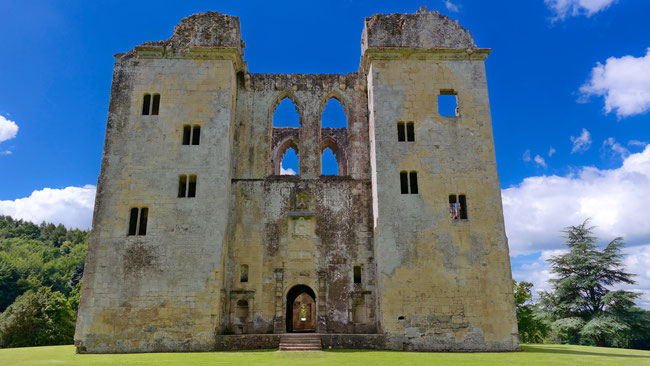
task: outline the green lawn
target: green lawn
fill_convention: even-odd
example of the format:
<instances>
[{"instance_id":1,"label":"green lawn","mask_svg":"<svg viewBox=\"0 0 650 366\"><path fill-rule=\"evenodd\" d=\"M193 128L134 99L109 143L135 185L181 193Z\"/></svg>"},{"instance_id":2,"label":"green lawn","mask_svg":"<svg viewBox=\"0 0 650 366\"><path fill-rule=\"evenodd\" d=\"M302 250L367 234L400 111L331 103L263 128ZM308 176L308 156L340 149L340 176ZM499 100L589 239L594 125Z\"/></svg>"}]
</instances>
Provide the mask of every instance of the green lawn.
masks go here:
<instances>
[{"instance_id":1,"label":"green lawn","mask_svg":"<svg viewBox=\"0 0 650 366\"><path fill-rule=\"evenodd\" d=\"M361 365L365 366L380 365L517 365L531 366L536 365L568 366L583 365L595 366L604 365L613 366L632 365L650 365L650 351L645 351L562 345L523 345L524 352L506 353L429 353L374 351L287 352L269 351L202 353L163 353L141 354L99 355L75 355L73 346L64 346L0 349L0 365L5 366L40 365L115 365L119 366L136 365L270 365Z\"/></svg>"}]
</instances>

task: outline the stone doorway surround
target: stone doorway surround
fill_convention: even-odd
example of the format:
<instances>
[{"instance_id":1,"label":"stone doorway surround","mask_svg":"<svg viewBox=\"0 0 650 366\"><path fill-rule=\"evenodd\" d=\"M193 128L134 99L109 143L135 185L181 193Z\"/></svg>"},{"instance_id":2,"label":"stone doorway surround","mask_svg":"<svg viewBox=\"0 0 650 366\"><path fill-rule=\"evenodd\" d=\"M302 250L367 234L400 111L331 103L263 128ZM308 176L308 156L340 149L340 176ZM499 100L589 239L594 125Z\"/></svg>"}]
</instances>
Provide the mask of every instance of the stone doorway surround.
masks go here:
<instances>
[{"instance_id":1,"label":"stone doorway surround","mask_svg":"<svg viewBox=\"0 0 650 366\"><path fill-rule=\"evenodd\" d=\"M285 304L286 308L286 332L315 332L316 328L316 296L314 292L309 286L303 285L295 285L288 291Z\"/></svg>"}]
</instances>

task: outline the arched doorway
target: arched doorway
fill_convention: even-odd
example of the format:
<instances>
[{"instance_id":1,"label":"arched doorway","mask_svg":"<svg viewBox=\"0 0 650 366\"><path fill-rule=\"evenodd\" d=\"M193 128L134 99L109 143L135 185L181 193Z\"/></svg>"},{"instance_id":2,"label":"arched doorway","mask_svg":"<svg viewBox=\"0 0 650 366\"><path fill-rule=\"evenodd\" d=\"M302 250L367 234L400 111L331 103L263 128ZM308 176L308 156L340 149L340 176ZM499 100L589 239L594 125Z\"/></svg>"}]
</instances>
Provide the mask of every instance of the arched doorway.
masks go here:
<instances>
[{"instance_id":1,"label":"arched doorway","mask_svg":"<svg viewBox=\"0 0 650 366\"><path fill-rule=\"evenodd\" d=\"M296 285L287 292L286 313L286 326L287 332L314 332L316 329L316 297L314 291L309 287L305 285Z\"/></svg>"}]
</instances>

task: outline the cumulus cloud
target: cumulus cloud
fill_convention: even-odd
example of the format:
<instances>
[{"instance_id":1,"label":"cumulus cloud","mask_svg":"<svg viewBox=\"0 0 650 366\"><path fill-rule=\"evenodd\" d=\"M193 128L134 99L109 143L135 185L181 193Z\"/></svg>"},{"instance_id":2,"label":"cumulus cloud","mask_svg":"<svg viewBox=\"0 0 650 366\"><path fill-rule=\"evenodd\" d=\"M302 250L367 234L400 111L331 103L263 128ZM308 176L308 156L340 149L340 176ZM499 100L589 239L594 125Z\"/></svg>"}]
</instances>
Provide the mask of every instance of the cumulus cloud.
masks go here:
<instances>
[{"instance_id":1,"label":"cumulus cloud","mask_svg":"<svg viewBox=\"0 0 650 366\"><path fill-rule=\"evenodd\" d=\"M544 158L543 159L540 155L536 155L534 158L534 162L540 166L544 168L547 168L547 165Z\"/></svg>"},{"instance_id":2,"label":"cumulus cloud","mask_svg":"<svg viewBox=\"0 0 650 366\"><path fill-rule=\"evenodd\" d=\"M605 240L620 236L624 237L629 244L636 245L650 243L650 215L647 209L650 205L650 146L646 146L643 152L631 154L624 159L621 167L609 170L585 167L574 174L566 176L539 176L526 178L521 184L502 190L504 214L511 252L514 256L548 250L560 249L562 245L561 230L568 226L581 223L591 216L593 225L597 226L597 235Z\"/></svg>"},{"instance_id":3,"label":"cumulus cloud","mask_svg":"<svg viewBox=\"0 0 650 366\"><path fill-rule=\"evenodd\" d=\"M644 113L650 110L650 48L648 48L646 55L642 57L624 56L620 58L611 57L606 60L605 64L598 63L592 70L590 80L580 88L583 100L593 95L598 96L603 96L605 101L604 110L607 114L615 111L617 117L621 118Z\"/></svg>"},{"instance_id":4,"label":"cumulus cloud","mask_svg":"<svg viewBox=\"0 0 650 366\"><path fill-rule=\"evenodd\" d=\"M556 152L556 148L555 150L552 146L549 148L548 155L550 157L552 157Z\"/></svg>"},{"instance_id":5,"label":"cumulus cloud","mask_svg":"<svg viewBox=\"0 0 650 366\"><path fill-rule=\"evenodd\" d=\"M582 152L587 151L590 147L592 142L590 132L583 127L581 135L577 137L571 136L570 139L573 144L573 149L572 147L571 153Z\"/></svg>"},{"instance_id":6,"label":"cumulus cloud","mask_svg":"<svg viewBox=\"0 0 650 366\"><path fill-rule=\"evenodd\" d=\"M457 12L460 10L460 6L456 4L452 3L453 2L449 0L445 0L444 2L447 9L448 10L452 12Z\"/></svg>"},{"instance_id":7,"label":"cumulus cloud","mask_svg":"<svg viewBox=\"0 0 650 366\"><path fill-rule=\"evenodd\" d=\"M35 191L28 197L11 200L0 201L0 214L37 223L45 221L63 225L69 228L89 229L91 226L96 187L92 185L86 185L82 187L74 187L72 186L60 189L45 188L41 190Z\"/></svg>"},{"instance_id":8,"label":"cumulus cloud","mask_svg":"<svg viewBox=\"0 0 650 366\"><path fill-rule=\"evenodd\" d=\"M281 175L296 175L296 172L292 169L290 168L286 169L282 167L281 168Z\"/></svg>"},{"instance_id":9,"label":"cumulus cloud","mask_svg":"<svg viewBox=\"0 0 650 366\"><path fill-rule=\"evenodd\" d=\"M564 19L568 16L572 16L585 15L589 17L601 11L606 9L611 5L617 2L619 0L544 0L546 5L555 13L555 19Z\"/></svg>"},{"instance_id":10,"label":"cumulus cloud","mask_svg":"<svg viewBox=\"0 0 650 366\"><path fill-rule=\"evenodd\" d=\"M15 122L8 119L1 115L0 116L0 143L15 138L19 129L17 124ZM0 151L0 155L10 155L11 151Z\"/></svg>"},{"instance_id":11,"label":"cumulus cloud","mask_svg":"<svg viewBox=\"0 0 650 366\"><path fill-rule=\"evenodd\" d=\"M602 150L607 154L616 156L617 155L623 158L627 157L630 153L630 151L619 143L612 137L610 137L604 141L602 146Z\"/></svg>"}]
</instances>

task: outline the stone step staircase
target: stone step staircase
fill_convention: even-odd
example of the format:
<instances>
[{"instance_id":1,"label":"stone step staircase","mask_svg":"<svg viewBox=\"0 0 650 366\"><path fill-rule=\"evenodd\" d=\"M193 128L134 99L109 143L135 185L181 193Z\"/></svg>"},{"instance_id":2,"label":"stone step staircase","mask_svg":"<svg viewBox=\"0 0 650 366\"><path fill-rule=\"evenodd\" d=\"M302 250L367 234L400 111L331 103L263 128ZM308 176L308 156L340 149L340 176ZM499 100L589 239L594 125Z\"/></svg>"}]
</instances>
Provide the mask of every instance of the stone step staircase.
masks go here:
<instances>
[{"instance_id":1,"label":"stone step staircase","mask_svg":"<svg viewBox=\"0 0 650 366\"><path fill-rule=\"evenodd\" d=\"M322 345L321 338L319 334L311 333L288 333L282 335L280 341L280 346L279 347L280 351L322 351Z\"/></svg>"}]
</instances>

